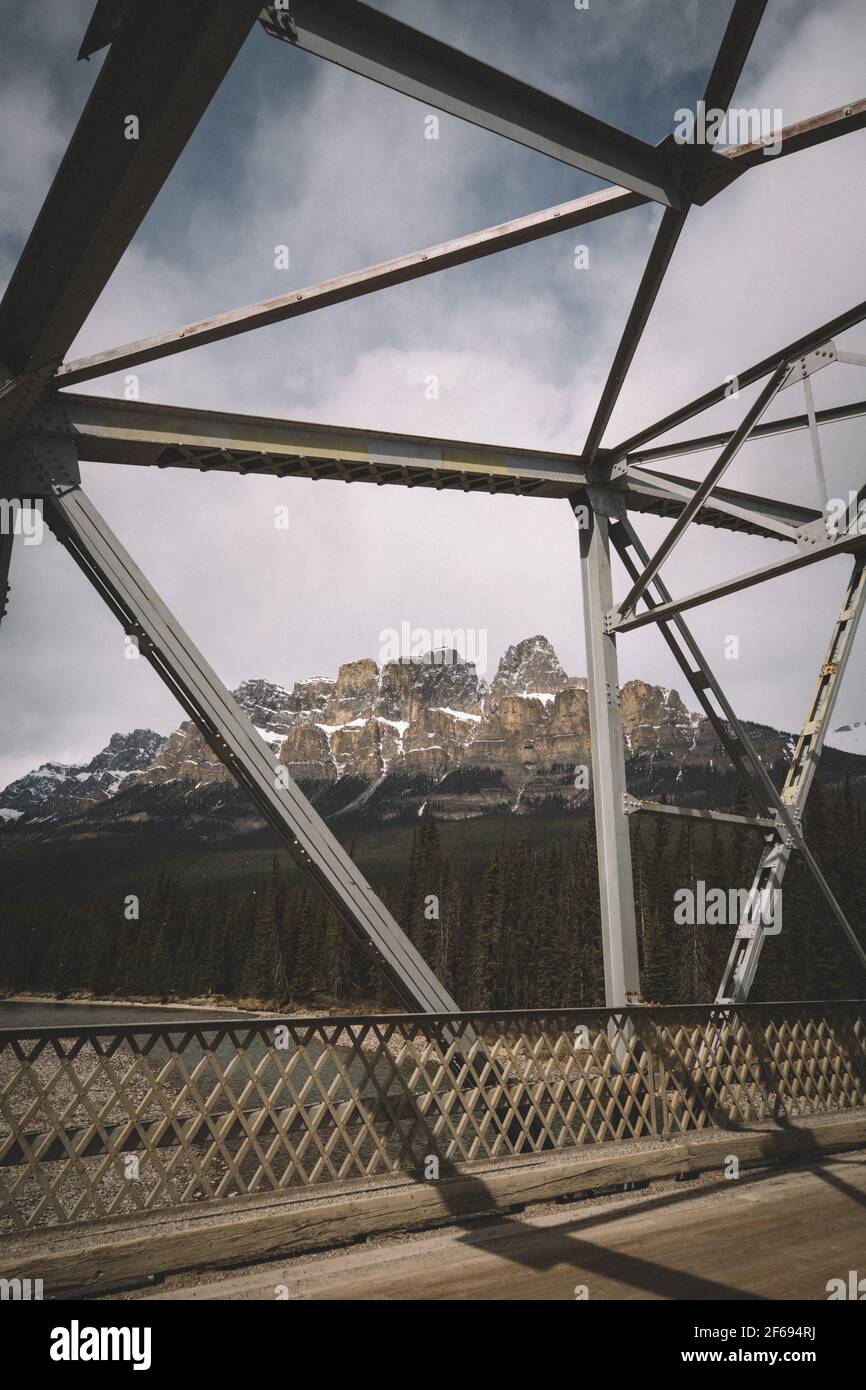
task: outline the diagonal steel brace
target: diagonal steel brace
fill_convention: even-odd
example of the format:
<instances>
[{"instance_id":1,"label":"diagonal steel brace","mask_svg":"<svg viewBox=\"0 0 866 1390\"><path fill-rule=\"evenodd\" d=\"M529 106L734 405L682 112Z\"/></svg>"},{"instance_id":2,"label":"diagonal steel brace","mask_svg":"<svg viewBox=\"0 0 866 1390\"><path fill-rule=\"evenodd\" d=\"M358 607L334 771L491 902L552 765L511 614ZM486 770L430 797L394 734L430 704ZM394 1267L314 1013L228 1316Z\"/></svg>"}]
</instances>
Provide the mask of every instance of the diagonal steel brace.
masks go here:
<instances>
[{"instance_id":1,"label":"diagonal steel brace","mask_svg":"<svg viewBox=\"0 0 866 1390\"><path fill-rule=\"evenodd\" d=\"M853 644L853 640L866 603L866 557L859 556L852 569L826 654L781 794L781 799L799 821L803 813ZM717 1002L741 1001L747 998L756 974L766 932L760 911L749 911L738 929L718 993ZM788 840L766 848L759 863L753 884L754 898L780 888L793 848L800 848L861 964L866 968L866 955L805 844L795 845Z\"/></svg>"},{"instance_id":2,"label":"diagonal steel brace","mask_svg":"<svg viewBox=\"0 0 866 1390\"><path fill-rule=\"evenodd\" d=\"M83 491L78 487L61 496L57 489L46 499L45 514L48 524L124 627L139 637L140 649L237 781L249 792L259 810L286 843L293 856L313 878L365 950L381 966L403 1000L414 1009L435 1013L457 1013L458 1005L424 961L309 802L243 714L238 705L155 592Z\"/></svg>"}]
</instances>

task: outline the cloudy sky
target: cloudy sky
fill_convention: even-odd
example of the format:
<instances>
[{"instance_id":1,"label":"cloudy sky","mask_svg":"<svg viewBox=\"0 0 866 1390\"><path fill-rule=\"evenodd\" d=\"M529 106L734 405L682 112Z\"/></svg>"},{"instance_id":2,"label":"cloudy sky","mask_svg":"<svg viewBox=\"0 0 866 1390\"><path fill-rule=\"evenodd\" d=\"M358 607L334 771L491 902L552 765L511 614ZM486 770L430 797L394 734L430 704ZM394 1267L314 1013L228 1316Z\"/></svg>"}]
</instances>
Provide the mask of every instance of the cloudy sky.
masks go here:
<instances>
[{"instance_id":1,"label":"cloudy sky","mask_svg":"<svg viewBox=\"0 0 866 1390\"><path fill-rule=\"evenodd\" d=\"M549 635L569 673L585 672L577 536L566 502L139 470L83 464L88 492L228 685L259 675L286 685L358 657L379 655L382 631L401 626L482 630L492 671L506 645L538 631ZM427 108L279 43L255 30L72 349L75 357L320 280L585 193L598 181L443 115L437 141L425 139ZM436 277L139 369L141 399L579 452L661 214L645 207ZM605 440L609 445L862 299L865 132L752 171L705 208L693 210ZM377 0L378 7L654 143L700 95L729 12L715 0L591 0L587 11L562 0ZM42 546L15 546L10 609L1 634L0 786L46 759L88 759L116 729L176 727L181 713L146 663L124 660L122 631L51 537ZM7 280L103 58L74 59L94 0L0 1L4 39L0 72L0 282ZM743 716L799 728L845 581L842 558L694 611L689 621ZM866 9L861 0L771 0L734 104L781 109L785 125L865 95ZM727 477L729 485L818 505L807 434L747 445ZM779 545L694 527L665 571L674 594L781 557ZM824 451L831 496L861 483L865 424L856 421L825 428ZM621 675L676 685L693 704L657 633L646 628L621 640ZM813 378L818 407L863 397L866 372L839 364ZM864 641L860 641L835 722L866 718ZM753 390L684 426L681 436L735 426L753 398ZM800 413L803 395L797 386L780 397L769 414ZM711 454L668 465L686 476L703 476ZM651 519L637 525L652 550L669 524ZM111 375L83 389L120 396L123 378ZM275 503L289 504L289 531L274 528ZM274 268L276 245L290 246L290 269ZM863 327L838 342L866 352ZM574 269L577 243L589 247L589 267ZM725 638L739 637L739 658L725 659ZM438 400L424 394L429 375L440 378Z\"/></svg>"}]
</instances>

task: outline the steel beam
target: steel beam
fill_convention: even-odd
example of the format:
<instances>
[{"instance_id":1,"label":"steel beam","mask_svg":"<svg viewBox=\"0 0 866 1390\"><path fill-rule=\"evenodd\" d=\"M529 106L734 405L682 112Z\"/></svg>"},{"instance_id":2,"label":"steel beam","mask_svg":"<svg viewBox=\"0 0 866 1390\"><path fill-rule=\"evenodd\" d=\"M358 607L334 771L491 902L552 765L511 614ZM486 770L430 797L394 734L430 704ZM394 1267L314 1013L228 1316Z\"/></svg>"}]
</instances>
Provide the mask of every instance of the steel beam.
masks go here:
<instances>
[{"instance_id":1,"label":"steel beam","mask_svg":"<svg viewBox=\"0 0 866 1390\"><path fill-rule=\"evenodd\" d=\"M429 486L461 490L567 496L586 481L586 473L573 456L434 438L420 438L392 433L72 394L63 392L56 398L64 405L69 423L65 428L75 440L81 458L97 462L235 472L408 486ZM46 427L63 434L64 427L48 421ZM38 414L30 423L33 431L41 426Z\"/></svg>"},{"instance_id":2,"label":"steel beam","mask_svg":"<svg viewBox=\"0 0 866 1390\"><path fill-rule=\"evenodd\" d=\"M745 522L752 527L760 527L772 531L777 538L795 543L798 538L798 527L789 521L773 518L764 510L762 514L747 507L724 499L714 490L713 503L715 507ZM659 492L680 503L690 501L699 485L673 478L662 479L658 476L630 465L626 473L631 481L655 488ZM809 517L810 520L818 519L819 513Z\"/></svg>"},{"instance_id":3,"label":"steel beam","mask_svg":"<svg viewBox=\"0 0 866 1390\"><path fill-rule=\"evenodd\" d=\"M370 294L381 289L402 284L585 224L641 204L642 199L625 188L613 187L449 241L246 307L202 320L154 337L140 340L60 366L56 378L58 386L71 386L116 371L143 364Z\"/></svg>"},{"instance_id":4,"label":"steel beam","mask_svg":"<svg viewBox=\"0 0 866 1390\"><path fill-rule=\"evenodd\" d=\"M773 164L780 158L803 151L830 140L849 134L866 127L866 100L861 99L846 105L793 124L765 139L729 147L718 151L722 156L736 160L738 164L748 167ZM765 156L765 148L778 140L781 146L778 154L771 157Z\"/></svg>"},{"instance_id":5,"label":"steel beam","mask_svg":"<svg viewBox=\"0 0 866 1390\"><path fill-rule=\"evenodd\" d=\"M697 690L701 679L714 695L736 735L735 765L740 766L741 755L751 774L745 781L753 796L764 797L757 803L775 811L778 841L764 852L769 871L760 892L754 890L750 903L750 922L752 926L767 892L780 883L787 862L784 851L793 847L799 850L845 936L861 963L866 967L866 955L833 892L803 838L799 822L799 808L792 809L777 790L741 724L734 715L720 688L700 655L697 645L678 614L672 620L686 640L688 648L698 658L700 677L697 672L688 677ZM631 547L647 563L642 545L627 520L616 530L627 537L627 542L616 542L628 570L636 569L627 550ZM677 649L667 622L659 627L676 657ZM658 577L653 584L665 602L670 596ZM850 615L843 604L842 619ZM653 604L645 593L644 601ZM724 738L725 747L729 747L729 740ZM824 717L829 718L829 708Z\"/></svg>"},{"instance_id":6,"label":"steel beam","mask_svg":"<svg viewBox=\"0 0 866 1390\"><path fill-rule=\"evenodd\" d=\"M842 554L853 554L866 548L866 534L843 534L839 539L818 543L782 560L714 585L681 598L657 605L650 610L639 613L631 613L626 617L611 616L611 629L620 632L627 632L653 623L664 622L676 614L807 567L822 560Z\"/></svg>"},{"instance_id":7,"label":"steel beam","mask_svg":"<svg viewBox=\"0 0 866 1390\"><path fill-rule=\"evenodd\" d=\"M639 799L628 796L626 800L626 810L628 814L647 814L655 816L669 816L725 825L731 824L755 830L765 835L776 835L778 830L777 824L774 820L764 817L751 817L709 809L698 809Z\"/></svg>"},{"instance_id":8,"label":"steel beam","mask_svg":"<svg viewBox=\"0 0 866 1390\"><path fill-rule=\"evenodd\" d=\"M852 569L808 711L781 794L781 800L801 819L813 781L866 600L866 556L859 556ZM739 924L717 996L717 1002L743 1002L748 998L757 970L766 934L756 906ZM761 858L752 886L751 901L756 905L761 895L780 890L794 845L788 839L766 848ZM866 954L840 909L834 913L861 964L866 968ZM818 870L820 888L827 894L826 881ZM808 865L814 873L817 868L813 861Z\"/></svg>"},{"instance_id":9,"label":"steel beam","mask_svg":"<svg viewBox=\"0 0 866 1390\"><path fill-rule=\"evenodd\" d=\"M737 718L684 621L677 613L659 624L660 631L688 679L760 810L775 812L776 838L764 852L751 894L747 929L760 923L760 912L768 894L781 885L791 848L799 850L845 936L861 963L866 965L866 956L842 909L804 840L799 824L802 801L793 806L777 790L744 728ZM853 601L854 590L850 584L830 649L838 651L837 661L825 663L821 675L835 675L844 650L846 660L863 600L863 592L857 589L859 607ZM643 565L647 564L647 553L630 523L625 517L613 530L614 543L627 570L633 577L638 572L629 550L634 550ZM658 575L650 585L664 604L670 604L670 595ZM708 692L712 693L734 734L732 739L708 699ZM824 730L832 712L832 702L822 704ZM657 607L655 598L644 592L642 601L652 608ZM685 651L691 655L697 669L691 669ZM683 645L674 637L674 627Z\"/></svg>"},{"instance_id":10,"label":"steel beam","mask_svg":"<svg viewBox=\"0 0 866 1390\"><path fill-rule=\"evenodd\" d=\"M14 535L11 530L0 529L0 625L7 612L10 588L9 581L10 566Z\"/></svg>"},{"instance_id":11,"label":"steel beam","mask_svg":"<svg viewBox=\"0 0 866 1390\"><path fill-rule=\"evenodd\" d=\"M425 34L357 0L292 0L290 11L267 5L261 19L268 34L442 111L468 121L609 182L616 183L668 206L677 204L676 178L664 154L659 149Z\"/></svg>"},{"instance_id":12,"label":"steel beam","mask_svg":"<svg viewBox=\"0 0 866 1390\"><path fill-rule=\"evenodd\" d=\"M799 531L813 525L822 519L822 513L815 509L778 499L716 487L703 509L694 520L695 525L710 525L775 540L788 539L788 530ZM622 486L629 510L640 511L652 510L658 515L676 517L682 512L683 494L692 495L700 485L698 481L685 477L617 465L609 486L616 488Z\"/></svg>"},{"instance_id":13,"label":"steel beam","mask_svg":"<svg viewBox=\"0 0 866 1390\"><path fill-rule=\"evenodd\" d=\"M732 99L744 65L749 54L766 7L766 0L734 0L725 32L705 88L704 103L707 108L727 109Z\"/></svg>"},{"instance_id":14,"label":"steel beam","mask_svg":"<svg viewBox=\"0 0 866 1390\"><path fill-rule=\"evenodd\" d=\"M619 1007L640 1002L641 997L633 880L626 802L624 743L621 718L616 638L604 629L603 615L612 603L612 578L608 530L609 518L598 508L607 506L616 514L622 506L620 499L593 488L589 522L579 530L591 745L593 799L595 812L606 1006Z\"/></svg>"},{"instance_id":15,"label":"steel beam","mask_svg":"<svg viewBox=\"0 0 866 1390\"><path fill-rule=\"evenodd\" d=\"M655 302L690 209L692 188L688 187L682 194L678 204L666 209L657 230L653 245L588 433L584 449L585 460L590 464L594 461ZM764 12L766 0L735 0L724 35L705 89L703 101L707 108L727 109ZM699 163L693 168L692 183L697 182L699 168L713 162L712 150L698 151ZM694 160L694 155L685 156L681 148L677 153L687 160Z\"/></svg>"},{"instance_id":16,"label":"steel beam","mask_svg":"<svg viewBox=\"0 0 866 1390\"><path fill-rule=\"evenodd\" d=\"M827 511L828 495L826 479L821 449L818 425L810 379L809 375L804 375L802 381L814 463L820 503L823 511Z\"/></svg>"},{"instance_id":17,"label":"steel beam","mask_svg":"<svg viewBox=\"0 0 866 1390\"><path fill-rule=\"evenodd\" d=\"M207 742L241 786L248 791L261 814L278 833L297 862L310 874L368 955L380 965L406 1005L425 1012L458 1012L457 1004L419 955L365 879L247 718L81 489L49 497L44 513L51 528L129 634L136 636L142 653L199 728Z\"/></svg>"},{"instance_id":18,"label":"steel beam","mask_svg":"<svg viewBox=\"0 0 866 1390\"><path fill-rule=\"evenodd\" d=\"M679 614L673 614L668 620L659 622L659 631L683 673L762 817L777 810L775 789L757 753L688 626ZM639 575L638 563L646 566L649 556L631 522L627 518L612 528L611 537L626 571L633 580ZM653 610L660 604L670 602L672 597L659 575L642 596L647 609Z\"/></svg>"},{"instance_id":19,"label":"steel beam","mask_svg":"<svg viewBox=\"0 0 866 1390\"><path fill-rule=\"evenodd\" d=\"M22 440L41 444L73 440L80 456L94 462L256 474L537 497L570 497L589 479L580 457L443 439L425 438L245 415L61 393L31 416ZM819 519L820 513L785 502L718 488L700 514L699 524L778 540L780 523L801 526ZM642 513L677 517L683 508L662 474L646 473L640 480L618 475L611 483L631 509Z\"/></svg>"},{"instance_id":20,"label":"steel beam","mask_svg":"<svg viewBox=\"0 0 866 1390\"><path fill-rule=\"evenodd\" d=\"M263 302L232 311L62 365L57 372L58 383L68 387L104 375L233 336L419 278L579 226L652 201L628 189L616 186L446 242ZM732 162L752 146L742 146L724 152Z\"/></svg>"},{"instance_id":21,"label":"steel beam","mask_svg":"<svg viewBox=\"0 0 866 1390\"><path fill-rule=\"evenodd\" d=\"M710 449L723 447L732 438L734 431L719 432L646 449L639 449L627 455L627 465L638 464L688 455ZM752 431L746 443L808 428L810 422L807 414L785 417L757 425ZM818 426L860 417L866 414L866 400L816 411L815 419ZM837 352L837 360L844 361L847 354Z\"/></svg>"},{"instance_id":22,"label":"steel beam","mask_svg":"<svg viewBox=\"0 0 866 1390\"><path fill-rule=\"evenodd\" d=\"M94 54L110 44L119 30L130 0L98 0L95 7L80 47L78 55L79 60L88 59Z\"/></svg>"},{"instance_id":23,"label":"steel beam","mask_svg":"<svg viewBox=\"0 0 866 1390\"><path fill-rule=\"evenodd\" d=\"M638 346L688 214L688 205L682 209L667 208L663 215L644 271L584 445L584 455L590 462L594 460Z\"/></svg>"},{"instance_id":24,"label":"steel beam","mask_svg":"<svg viewBox=\"0 0 866 1390\"><path fill-rule=\"evenodd\" d=\"M260 7L252 0L188 0L181 6L173 0L131 0L0 306L0 357L15 374L64 356L191 135L255 21ZM138 138L128 138L126 120L131 113L138 119Z\"/></svg>"},{"instance_id":25,"label":"steel beam","mask_svg":"<svg viewBox=\"0 0 866 1390\"><path fill-rule=\"evenodd\" d=\"M637 601L651 580L657 575L662 563L669 557L692 520L697 516L716 483L728 468L744 442L783 384L789 372L788 363L783 363L776 370L702 482L694 492L644 570L616 611L620 615L631 615Z\"/></svg>"},{"instance_id":26,"label":"steel beam","mask_svg":"<svg viewBox=\"0 0 866 1390\"><path fill-rule=\"evenodd\" d=\"M819 347L828 340L866 320L866 301L861 301L850 309L738 374L735 379L740 392L776 369L780 361L791 361ZM610 450L610 459L618 461L634 454L643 445L726 399L730 394L730 378L721 384L620 443Z\"/></svg>"}]
</instances>

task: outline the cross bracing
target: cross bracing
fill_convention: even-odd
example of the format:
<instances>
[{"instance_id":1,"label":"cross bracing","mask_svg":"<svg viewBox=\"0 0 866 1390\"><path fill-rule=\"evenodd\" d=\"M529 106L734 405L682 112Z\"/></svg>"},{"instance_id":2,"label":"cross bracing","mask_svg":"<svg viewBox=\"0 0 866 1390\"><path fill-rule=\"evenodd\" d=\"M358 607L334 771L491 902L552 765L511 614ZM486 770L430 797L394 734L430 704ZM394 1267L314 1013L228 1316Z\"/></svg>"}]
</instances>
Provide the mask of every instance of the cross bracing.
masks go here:
<instances>
[{"instance_id":1,"label":"cross bracing","mask_svg":"<svg viewBox=\"0 0 866 1390\"><path fill-rule=\"evenodd\" d=\"M666 444L662 437L726 398L727 381L611 446L604 443L608 426L691 207L722 199L732 183L765 164L763 139L722 149L667 138L652 145L385 15L359 0L298 0L264 7L252 0L98 0L78 56L108 50L92 92L0 304L0 492L8 499L42 499L50 527L217 753L413 1009L451 1013L457 1006L228 693L83 492L77 461L242 473L567 499L579 520L607 1004L613 1007L641 1001L628 823L631 814L681 815L746 825L766 841L749 903L780 884L791 855L800 853L861 965L864 951L802 836L802 813L866 597L864 542L856 515L841 526L828 524L820 430L866 413L866 401L816 410L809 377L830 364L866 365L866 359L836 349L835 338L866 319L863 301L739 373L739 389L764 383L736 429ZM256 21L274 38L309 53L609 182L596 193L266 301L70 361L69 349ZM83 395L69 389L106 375L447 270L650 202L663 207L662 220L581 451L553 453ZM843 553L853 566L784 789L777 791L681 615L691 607ZM617 667L617 637L643 624L655 625L684 672L756 805L749 817L639 802L627 793ZM780 560L716 586L676 599L662 581L663 564L692 523L774 540L787 548ZM759 439L803 430L812 444L820 509L720 486L733 457ZM765 10L764 0L735 0L702 99L707 107L728 108ZM779 159L866 127L866 99L776 131ZM718 999L739 1002L748 996L765 936L760 914L751 908L739 926ZM700 481L670 475L653 467L667 458L707 451L716 458ZM671 529L651 557L631 524L630 512L669 518ZM777 392L800 387L805 411L762 421ZM0 536L0 620L6 608L12 536ZM613 599L612 543L632 583L623 600ZM117 127L131 109L139 116L139 140L117 140Z\"/></svg>"}]
</instances>

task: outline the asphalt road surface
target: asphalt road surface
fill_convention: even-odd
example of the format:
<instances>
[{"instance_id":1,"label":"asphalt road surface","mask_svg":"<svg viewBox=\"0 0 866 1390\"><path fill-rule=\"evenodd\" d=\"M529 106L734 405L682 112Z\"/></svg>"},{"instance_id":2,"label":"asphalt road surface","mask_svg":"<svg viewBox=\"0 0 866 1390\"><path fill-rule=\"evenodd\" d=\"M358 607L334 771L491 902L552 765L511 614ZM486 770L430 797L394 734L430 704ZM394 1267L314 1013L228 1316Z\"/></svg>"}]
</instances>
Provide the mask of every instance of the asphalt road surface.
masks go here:
<instances>
[{"instance_id":1,"label":"asphalt road surface","mask_svg":"<svg viewBox=\"0 0 866 1390\"><path fill-rule=\"evenodd\" d=\"M364 1245L313 1257L273 1262L164 1289L156 1298L185 1299L398 1300L574 1300L583 1285L590 1299L827 1299L827 1281L857 1269L866 1276L866 1154L860 1150L797 1170L743 1174L739 1180L713 1182L711 1186L678 1184L663 1190L559 1207L538 1215L523 1215Z\"/></svg>"}]
</instances>

